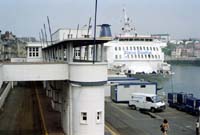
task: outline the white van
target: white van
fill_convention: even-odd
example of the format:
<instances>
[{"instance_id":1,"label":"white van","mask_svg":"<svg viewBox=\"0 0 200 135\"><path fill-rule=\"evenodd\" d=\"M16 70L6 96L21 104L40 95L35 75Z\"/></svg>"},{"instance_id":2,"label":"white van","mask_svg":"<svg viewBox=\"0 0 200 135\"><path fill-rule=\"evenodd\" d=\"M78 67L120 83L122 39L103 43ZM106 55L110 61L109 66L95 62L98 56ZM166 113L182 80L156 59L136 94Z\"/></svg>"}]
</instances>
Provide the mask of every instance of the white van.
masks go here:
<instances>
[{"instance_id":1,"label":"white van","mask_svg":"<svg viewBox=\"0 0 200 135\"><path fill-rule=\"evenodd\" d=\"M160 97L154 94L137 93L136 93L132 93L131 96L131 100L130 98L128 106L132 108L133 109L140 108L138 109L151 110L149 111L154 112L158 110L158 111L162 111L166 108L165 103L166 102L161 101Z\"/></svg>"}]
</instances>

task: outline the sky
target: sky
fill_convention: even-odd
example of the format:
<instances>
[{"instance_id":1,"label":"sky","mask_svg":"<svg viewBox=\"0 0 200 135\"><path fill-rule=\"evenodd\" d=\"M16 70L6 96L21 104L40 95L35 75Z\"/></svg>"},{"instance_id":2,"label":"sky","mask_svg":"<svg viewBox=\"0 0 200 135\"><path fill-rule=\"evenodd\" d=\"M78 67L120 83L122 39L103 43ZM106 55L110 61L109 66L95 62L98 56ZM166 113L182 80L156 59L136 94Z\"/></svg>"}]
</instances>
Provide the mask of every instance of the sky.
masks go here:
<instances>
[{"instance_id":1,"label":"sky","mask_svg":"<svg viewBox=\"0 0 200 135\"><path fill-rule=\"evenodd\" d=\"M122 9L126 7L127 15L132 19L132 25L134 25L138 34L151 34L166 33L170 34L172 39L196 38L200 38L200 0L98 0L97 24L101 24L106 23L111 24L111 29L113 35L119 34L121 31L123 15ZM88 23L90 17L92 17L92 24L94 24L94 10L95 0L1 0L0 9L0 29L3 33L8 30L13 32L18 37L25 37L30 36L35 37L39 40L39 33L44 23L47 25L47 16L49 16L52 29L52 32L56 31L59 28L72 28L76 29L78 24L82 27L83 26Z\"/></svg>"}]
</instances>

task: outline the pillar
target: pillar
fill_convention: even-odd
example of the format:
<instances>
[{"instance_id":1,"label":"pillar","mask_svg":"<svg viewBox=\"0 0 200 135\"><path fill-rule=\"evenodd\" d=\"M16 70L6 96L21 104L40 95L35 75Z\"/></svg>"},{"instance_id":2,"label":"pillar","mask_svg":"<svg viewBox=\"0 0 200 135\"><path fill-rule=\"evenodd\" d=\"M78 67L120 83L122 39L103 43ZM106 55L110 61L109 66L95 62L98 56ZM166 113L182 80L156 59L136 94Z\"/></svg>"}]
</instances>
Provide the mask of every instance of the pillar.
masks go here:
<instances>
[{"instance_id":1,"label":"pillar","mask_svg":"<svg viewBox=\"0 0 200 135\"><path fill-rule=\"evenodd\" d=\"M104 86L81 86L83 87L77 86L72 86L72 117L73 125L72 129L73 135L104 135Z\"/></svg>"}]
</instances>

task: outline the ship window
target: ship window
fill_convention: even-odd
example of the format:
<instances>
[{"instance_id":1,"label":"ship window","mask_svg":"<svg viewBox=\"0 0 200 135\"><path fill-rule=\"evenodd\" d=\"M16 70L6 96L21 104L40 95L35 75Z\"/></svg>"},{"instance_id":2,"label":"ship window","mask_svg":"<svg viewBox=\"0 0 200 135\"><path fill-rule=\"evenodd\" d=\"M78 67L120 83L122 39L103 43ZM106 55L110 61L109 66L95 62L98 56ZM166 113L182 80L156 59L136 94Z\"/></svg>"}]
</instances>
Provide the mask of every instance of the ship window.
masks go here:
<instances>
[{"instance_id":1,"label":"ship window","mask_svg":"<svg viewBox=\"0 0 200 135\"><path fill-rule=\"evenodd\" d=\"M130 38L130 41L133 41L133 38Z\"/></svg>"},{"instance_id":2,"label":"ship window","mask_svg":"<svg viewBox=\"0 0 200 135\"><path fill-rule=\"evenodd\" d=\"M158 58L160 58L160 55L158 55Z\"/></svg>"},{"instance_id":3,"label":"ship window","mask_svg":"<svg viewBox=\"0 0 200 135\"><path fill-rule=\"evenodd\" d=\"M117 47L115 47L115 51L117 51Z\"/></svg>"},{"instance_id":4,"label":"ship window","mask_svg":"<svg viewBox=\"0 0 200 135\"><path fill-rule=\"evenodd\" d=\"M118 55L115 55L115 59L118 59Z\"/></svg>"},{"instance_id":5,"label":"ship window","mask_svg":"<svg viewBox=\"0 0 200 135\"><path fill-rule=\"evenodd\" d=\"M37 58L38 57L38 53L36 53Z\"/></svg>"},{"instance_id":6,"label":"ship window","mask_svg":"<svg viewBox=\"0 0 200 135\"><path fill-rule=\"evenodd\" d=\"M141 58L143 58L143 55L141 55Z\"/></svg>"},{"instance_id":7,"label":"ship window","mask_svg":"<svg viewBox=\"0 0 200 135\"><path fill-rule=\"evenodd\" d=\"M142 50L142 47L140 47L140 50Z\"/></svg>"},{"instance_id":8,"label":"ship window","mask_svg":"<svg viewBox=\"0 0 200 135\"><path fill-rule=\"evenodd\" d=\"M128 47L126 47L126 50L128 50Z\"/></svg>"},{"instance_id":9,"label":"ship window","mask_svg":"<svg viewBox=\"0 0 200 135\"><path fill-rule=\"evenodd\" d=\"M135 58L137 58L137 55L135 53Z\"/></svg>"},{"instance_id":10,"label":"ship window","mask_svg":"<svg viewBox=\"0 0 200 135\"><path fill-rule=\"evenodd\" d=\"M33 53L33 56L35 56L35 53Z\"/></svg>"},{"instance_id":11,"label":"ship window","mask_svg":"<svg viewBox=\"0 0 200 135\"><path fill-rule=\"evenodd\" d=\"M133 58L133 55L131 53L131 58Z\"/></svg>"},{"instance_id":12,"label":"ship window","mask_svg":"<svg viewBox=\"0 0 200 135\"><path fill-rule=\"evenodd\" d=\"M148 46L147 49L148 50L149 50Z\"/></svg>"},{"instance_id":13,"label":"ship window","mask_svg":"<svg viewBox=\"0 0 200 135\"><path fill-rule=\"evenodd\" d=\"M143 50L145 50L145 47L143 47Z\"/></svg>"},{"instance_id":14,"label":"ship window","mask_svg":"<svg viewBox=\"0 0 200 135\"><path fill-rule=\"evenodd\" d=\"M158 48L156 47L157 52L158 50Z\"/></svg>"},{"instance_id":15,"label":"ship window","mask_svg":"<svg viewBox=\"0 0 200 135\"><path fill-rule=\"evenodd\" d=\"M129 55L127 55L128 60L129 59Z\"/></svg>"},{"instance_id":16,"label":"ship window","mask_svg":"<svg viewBox=\"0 0 200 135\"><path fill-rule=\"evenodd\" d=\"M35 51L35 48L33 48L33 51Z\"/></svg>"},{"instance_id":17,"label":"ship window","mask_svg":"<svg viewBox=\"0 0 200 135\"><path fill-rule=\"evenodd\" d=\"M32 55L32 53L29 53L30 58Z\"/></svg>"},{"instance_id":18,"label":"ship window","mask_svg":"<svg viewBox=\"0 0 200 135\"><path fill-rule=\"evenodd\" d=\"M154 55L152 55L153 60L154 59Z\"/></svg>"},{"instance_id":19,"label":"ship window","mask_svg":"<svg viewBox=\"0 0 200 135\"><path fill-rule=\"evenodd\" d=\"M120 52L121 51L121 47L119 47Z\"/></svg>"},{"instance_id":20,"label":"ship window","mask_svg":"<svg viewBox=\"0 0 200 135\"><path fill-rule=\"evenodd\" d=\"M29 51L32 51L32 48L29 48Z\"/></svg>"},{"instance_id":21,"label":"ship window","mask_svg":"<svg viewBox=\"0 0 200 135\"><path fill-rule=\"evenodd\" d=\"M38 48L36 48L36 51L38 51Z\"/></svg>"},{"instance_id":22,"label":"ship window","mask_svg":"<svg viewBox=\"0 0 200 135\"><path fill-rule=\"evenodd\" d=\"M139 40L143 41L146 39L142 38Z\"/></svg>"},{"instance_id":23,"label":"ship window","mask_svg":"<svg viewBox=\"0 0 200 135\"><path fill-rule=\"evenodd\" d=\"M153 47L154 52L155 51L155 47Z\"/></svg>"},{"instance_id":24,"label":"ship window","mask_svg":"<svg viewBox=\"0 0 200 135\"><path fill-rule=\"evenodd\" d=\"M119 55L119 59L121 59L121 55Z\"/></svg>"},{"instance_id":25,"label":"ship window","mask_svg":"<svg viewBox=\"0 0 200 135\"><path fill-rule=\"evenodd\" d=\"M124 46L123 49L124 50L125 50Z\"/></svg>"},{"instance_id":26,"label":"ship window","mask_svg":"<svg viewBox=\"0 0 200 135\"><path fill-rule=\"evenodd\" d=\"M145 53L145 58L147 58L147 55Z\"/></svg>"},{"instance_id":27,"label":"ship window","mask_svg":"<svg viewBox=\"0 0 200 135\"><path fill-rule=\"evenodd\" d=\"M139 47L137 47L137 50L139 50Z\"/></svg>"},{"instance_id":28,"label":"ship window","mask_svg":"<svg viewBox=\"0 0 200 135\"><path fill-rule=\"evenodd\" d=\"M133 47L134 50L137 50L135 49L137 48Z\"/></svg>"},{"instance_id":29,"label":"ship window","mask_svg":"<svg viewBox=\"0 0 200 135\"><path fill-rule=\"evenodd\" d=\"M87 124L87 112L81 112L81 116L80 121L81 124Z\"/></svg>"},{"instance_id":30,"label":"ship window","mask_svg":"<svg viewBox=\"0 0 200 135\"><path fill-rule=\"evenodd\" d=\"M157 55L155 55L156 60L157 59Z\"/></svg>"},{"instance_id":31,"label":"ship window","mask_svg":"<svg viewBox=\"0 0 200 135\"><path fill-rule=\"evenodd\" d=\"M140 58L140 55L138 53L138 58Z\"/></svg>"},{"instance_id":32,"label":"ship window","mask_svg":"<svg viewBox=\"0 0 200 135\"><path fill-rule=\"evenodd\" d=\"M130 50L132 50L132 46L131 45Z\"/></svg>"},{"instance_id":33,"label":"ship window","mask_svg":"<svg viewBox=\"0 0 200 135\"><path fill-rule=\"evenodd\" d=\"M151 57L149 53L148 58L150 58Z\"/></svg>"},{"instance_id":34,"label":"ship window","mask_svg":"<svg viewBox=\"0 0 200 135\"><path fill-rule=\"evenodd\" d=\"M140 85L140 88L145 88L147 86L145 85Z\"/></svg>"}]
</instances>

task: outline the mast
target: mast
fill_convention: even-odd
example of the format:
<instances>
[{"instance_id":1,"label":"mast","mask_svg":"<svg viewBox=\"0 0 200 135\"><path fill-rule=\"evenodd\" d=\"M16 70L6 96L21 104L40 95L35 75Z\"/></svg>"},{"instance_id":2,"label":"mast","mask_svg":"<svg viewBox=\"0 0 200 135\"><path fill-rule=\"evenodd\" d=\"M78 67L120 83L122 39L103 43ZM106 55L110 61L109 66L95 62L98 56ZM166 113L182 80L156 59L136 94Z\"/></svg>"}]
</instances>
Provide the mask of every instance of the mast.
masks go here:
<instances>
[{"instance_id":1,"label":"mast","mask_svg":"<svg viewBox=\"0 0 200 135\"><path fill-rule=\"evenodd\" d=\"M123 23L124 21L124 24L122 28L123 33L126 35L130 35L132 30L133 32L134 30L135 37L137 35L135 29L135 27L132 28L130 24L131 22L130 18L127 16L126 10L127 9L123 8L124 19Z\"/></svg>"}]
</instances>

